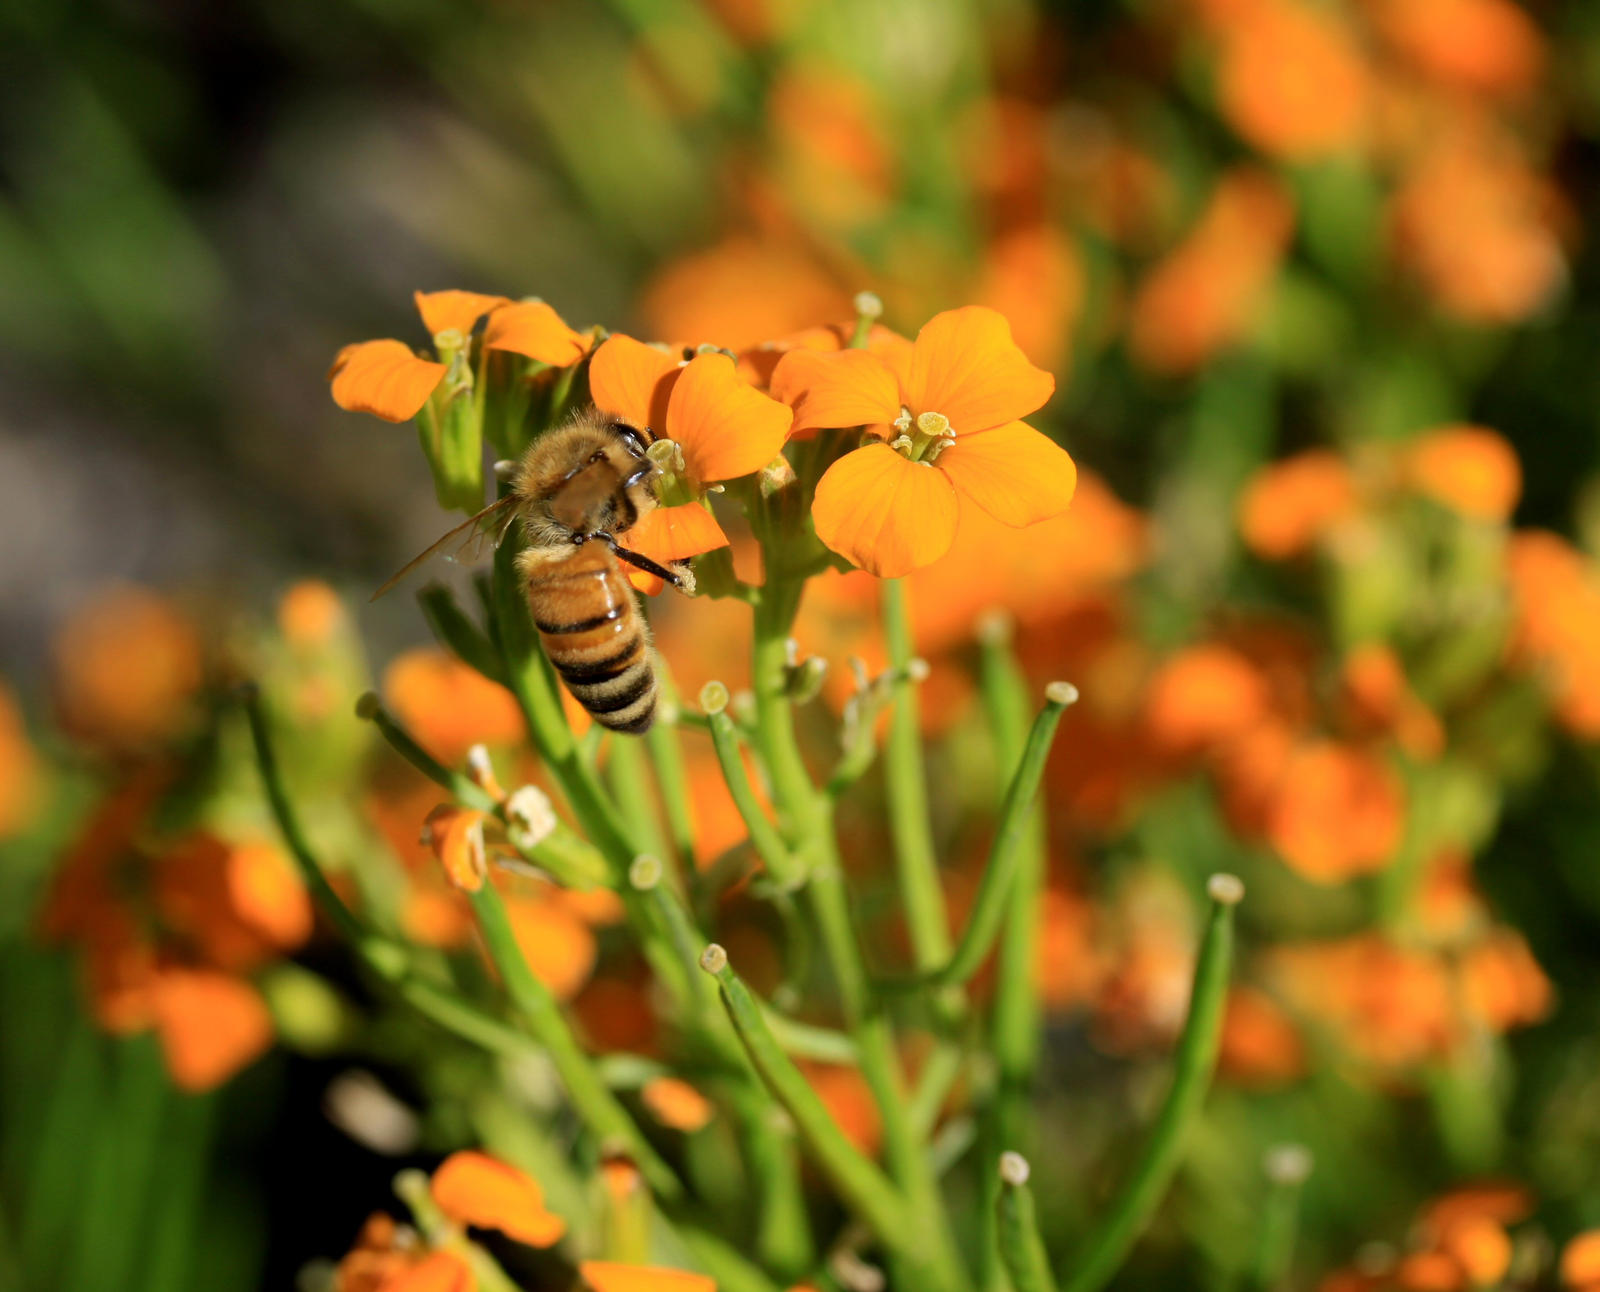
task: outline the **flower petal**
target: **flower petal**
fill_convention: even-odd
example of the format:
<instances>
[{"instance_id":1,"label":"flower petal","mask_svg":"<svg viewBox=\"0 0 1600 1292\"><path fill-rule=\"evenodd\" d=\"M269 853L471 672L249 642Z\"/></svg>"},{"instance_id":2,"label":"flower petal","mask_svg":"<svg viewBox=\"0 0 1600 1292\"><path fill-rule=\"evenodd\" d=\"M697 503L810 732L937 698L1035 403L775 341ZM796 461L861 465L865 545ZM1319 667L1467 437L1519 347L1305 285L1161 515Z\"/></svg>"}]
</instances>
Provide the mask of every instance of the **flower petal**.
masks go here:
<instances>
[{"instance_id":1,"label":"flower petal","mask_svg":"<svg viewBox=\"0 0 1600 1292\"><path fill-rule=\"evenodd\" d=\"M586 337L569 326L551 306L541 301L525 301L502 306L490 315L485 327L484 344L487 349L515 352L557 367L565 367L580 360L587 350Z\"/></svg>"},{"instance_id":2,"label":"flower petal","mask_svg":"<svg viewBox=\"0 0 1600 1292\"><path fill-rule=\"evenodd\" d=\"M949 549L957 529L958 506L955 491L943 472L915 463L883 444L871 444L847 454L829 467L817 486L813 510L816 533L826 546L880 577L897 577L938 559Z\"/></svg>"},{"instance_id":3,"label":"flower petal","mask_svg":"<svg viewBox=\"0 0 1600 1292\"><path fill-rule=\"evenodd\" d=\"M811 349L794 349L784 356L773 371L770 387L773 396L794 408L794 436L819 429L852 427L892 422L900 413L901 395L898 382L892 370L879 356L862 349L827 352Z\"/></svg>"},{"instance_id":4,"label":"flower petal","mask_svg":"<svg viewBox=\"0 0 1600 1292\"><path fill-rule=\"evenodd\" d=\"M991 429L1025 416L1043 406L1055 389L1055 377L1032 364L1012 339L1010 327L1003 315L987 307L970 306L937 314L917 335L907 382L907 402L914 413L937 412L947 417L958 434Z\"/></svg>"},{"instance_id":5,"label":"flower petal","mask_svg":"<svg viewBox=\"0 0 1600 1292\"><path fill-rule=\"evenodd\" d=\"M751 388L739 378L734 362L722 353L699 354L685 366L672 393L666 421L667 435L681 445L691 478L708 484L750 474L772 462L788 436L793 417L790 407Z\"/></svg>"},{"instance_id":6,"label":"flower petal","mask_svg":"<svg viewBox=\"0 0 1600 1292\"><path fill-rule=\"evenodd\" d=\"M580 1276L594 1292L716 1292L716 1283L710 1277L679 1270L597 1261L583 1261L579 1267Z\"/></svg>"},{"instance_id":7,"label":"flower petal","mask_svg":"<svg viewBox=\"0 0 1600 1292\"><path fill-rule=\"evenodd\" d=\"M488 814L476 809L458 808L448 804L441 804L430 812L425 823L427 840L436 858L441 864L450 882L461 891L474 892L481 889L487 874L486 846L484 836L484 824Z\"/></svg>"},{"instance_id":8,"label":"flower petal","mask_svg":"<svg viewBox=\"0 0 1600 1292\"><path fill-rule=\"evenodd\" d=\"M460 1255L450 1251L438 1251L430 1254L417 1264L385 1279L381 1286L384 1292L474 1292L477 1285L472 1269Z\"/></svg>"},{"instance_id":9,"label":"flower petal","mask_svg":"<svg viewBox=\"0 0 1600 1292\"><path fill-rule=\"evenodd\" d=\"M656 508L627 530L624 545L660 563L671 563L728 545L729 540L718 522L708 509L696 502L677 506ZM658 595L665 588L665 581L659 576L623 563L630 582L639 591L650 596Z\"/></svg>"},{"instance_id":10,"label":"flower petal","mask_svg":"<svg viewBox=\"0 0 1600 1292\"><path fill-rule=\"evenodd\" d=\"M1011 423L971 436L958 435L954 444L943 452L936 464L958 491L1003 523L1016 527L1028 526L1067 511L1076 487L1076 467L1067 452L1041 433L1020 422Z\"/></svg>"},{"instance_id":11,"label":"flower petal","mask_svg":"<svg viewBox=\"0 0 1600 1292\"><path fill-rule=\"evenodd\" d=\"M558 1241L567 1230L563 1219L546 1209L541 1187L529 1174L484 1153L468 1150L454 1153L435 1171L431 1183L432 1198L441 1211L460 1224L496 1230L532 1246L547 1247Z\"/></svg>"},{"instance_id":12,"label":"flower petal","mask_svg":"<svg viewBox=\"0 0 1600 1292\"><path fill-rule=\"evenodd\" d=\"M451 330L469 334L479 318L507 302L508 298L498 295L490 295L458 290L447 290L432 293L414 292L414 300L430 338Z\"/></svg>"},{"instance_id":13,"label":"flower petal","mask_svg":"<svg viewBox=\"0 0 1600 1292\"><path fill-rule=\"evenodd\" d=\"M328 375L335 404L348 411L366 412L395 423L408 421L419 412L447 370L446 365L421 358L401 341L385 339L354 344L341 348Z\"/></svg>"},{"instance_id":14,"label":"flower petal","mask_svg":"<svg viewBox=\"0 0 1600 1292\"><path fill-rule=\"evenodd\" d=\"M659 436L666 424L668 401L681 369L679 363L671 354L621 334L614 334L596 350L589 371L591 396L597 408L621 417L635 426L652 428Z\"/></svg>"},{"instance_id":15,"label":"flower petal","mask_svg":"<svg viewBox=\"0 0 1600 1292\"><path fill-rule=\"evenodd\" d=\"M153 1002L156 1027L170 1075L180 1089L194 1093L213 1089L253 1062L270 1047L274 1036L272 1018L258 990L246 980L212 970L170 968L159 971L154 987Z\"/></svg>"}]
</instances>

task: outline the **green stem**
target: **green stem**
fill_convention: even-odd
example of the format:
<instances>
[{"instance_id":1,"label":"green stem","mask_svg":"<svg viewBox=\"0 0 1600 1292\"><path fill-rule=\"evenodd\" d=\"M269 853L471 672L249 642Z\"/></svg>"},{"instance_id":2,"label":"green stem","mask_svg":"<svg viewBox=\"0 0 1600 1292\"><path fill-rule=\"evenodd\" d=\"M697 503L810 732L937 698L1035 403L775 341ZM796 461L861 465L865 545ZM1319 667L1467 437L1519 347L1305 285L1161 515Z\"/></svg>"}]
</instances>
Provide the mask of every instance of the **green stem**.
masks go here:
<instances>
[{"instance_id":1,"label":"green stem","mask_svg":"<svg viewBox=\"0 0 1600 1292\"><path fill-rule=\"evenodd\" d=\"M755 998L727 962L725 951L713 944L702 957L701 965L718 980L726 1009L757 1070L793 1118L813 1157L845 1200L883 1243L919 1275L918 1288L953 1289L961 1286L953 1271L930 1257L933 1247L907 1202L883 1173L852 1146L819 1098L776 1041L768 1029Z\"/></svg>"},{"instance_id":2,"label":"green stem","mask_svg":"<svg viewBox=\"0 0 1600 1292\"><path fill-rule=\"evenodd\" d=\"M713 712L708 706L707 713L715 753L730 795L749 833L751 841L773 881L782 889L794 890L804 882L804 873L775 827L768 819L758 803L740 752L738 732L729 714L719 705ZM702 707L712 695L712 686L702 690ZM727 691L719 684L713 684L724 698Z\"/></svg>"},{"instance_id":3,"label":"green stem","mask_svg":"<svg viewBox=\"0 0 1600 1292\"><path fill-rule=\"evenodd\" d=\"M445 988L416 975L411 968L404 948L368 930L343 902L331 885L305 838L282 781L258 692L252 687L244 693L257 758L274 818L317 904L363 960L381 978L391 983L399 996L436 1024L490 1051L508 1055L528 1052L530 1040Z\"/></svg>"},{"instance_id":4,"label":"green stem","mask_svg":"<svg viewBox=\"0 0 1600 1292\"><path fill-rule=\"evenodd\" d=\"M646 737L666 815L673 848L680 866L686 872L692 872L696 858L696 832L688 774L679 733L680 701L664 663L658 661L658 681L663 689L663 707Z\"/></svg>"},{"instance_id":5,"label":"green stem","mask_svg":"<svg viewBox=\"0 0 1600 1292\"><path fill-rule=\"evenodd\" d=\"M1311 1167L1311 1155L1298 1143L1275 1146L1267 1154L1268 1195L1263 1206L1252 1286L1257 1292L1274 1292L1287 1286L1292 1265L1297 1235L1302 1187Z\"/></svg>"},{"instance_id":6,"label":"green stem","mask_svg":"<svg viewBox=\"0 0 1600 1292\"><path fill-rule=\"evenodd\" d=\"M1076 691L1063 683L1053 683L1046 689L1046 701L1035 719L1026 747L1008 788L999 825L965 931L950 961L932 977L941 984L964 984L979 970L991 951L1006 916L1007 902L1025 855L1034 803L1062 712L1076 697Z\"/></svg>"},{"instance_id":7,"label":"green stem","mask_svg":"<svg viewBox=\"0 0 1600 1292\"><path fill-rule=\"evenodd\" d=\"M757 711L757 735L773 787L784 835L807 875L803 893L817 925L839 992L843 1012L858 1050L861 1071L874 1097L883 1125L886 1157L892 1172L909 1199L924 1248L955 1287L966 1288L966 1272L956 1252L927 1154L913 1132L907 1113L907 1097L888 1021L872 1000L866 967L854 929L832 819L832 803L812 782L796 743L791 706L784 689L786 661L785 640L799 601L799 591L780 581L768 585L756 607L753 674Z\"/></svg>"},{"instance_id":8,"label":"green stem","mask_svg":"<svg viewBox=\"0 0 1600 1292\"><path fill-rule=\"evenodd\" d=\"M663 829L650 772L648 750L642 742L628 737L613 735L609 743L607 776L612 796L633 838L642 851L665 859L670 856L667 837Z\"/></svg>"},{"instance_id":9,"label":"green stem","mask_svg":"<svg viewBox=\"0 0 1600 1292\"><path fill-rule=\"evenodd\" d=\"M1058 1292L1039 1230L1034 1199L1028 1183L1028 1163L1019 1155L1009 1152L1002 1156L998 1174L1002 1183L997 1203L997 1213L1000 1251L1015 1292Z\"/></svg>"},{"instance_id":10,"label":"green stem","mask_svg":"<svg viewBox=\"0 0 1600 1292\"><path fill-rule=\"evenodd\" d=\"M890 824L901 890L916 968L926 971L946 961L951 954L945 903L933 841L922 753L920 707L917 686L910 673L913 650L907 594L903 580L883 580L883 613L890 663L897 676L885 752L885 769Z\"/></svg>"},{"instance_id":11,"label":"green stem","mask_svg":"<svg viewBox=\"0 0 1600 1292\"><path fill-rule=\"evenodd\" d=\"M982 1117L980 1160L994 1160L1008 1144L1031 1142L1025 1120L1038 1058L1040 1019L1036 972L1040 903L1046 876L1046 828L1042 806L1036 804L1029 813L997 958L996 984L991 1015L991 1049L998 1072L997 1087ZM1009 633L981 632L980 687L996 750L997 798L1003 803L1011 781L1022 761L1030 727L1030 688L1009 646ZM989 1291L1003 1285L998 1227L1000 1178L997 1173L984 1180L985 1198L979 1213L980 1286Z\"/></svg>"},{"instance_id":12,"label":"green stem","mask_svg":"<svg viewBox=\"0 0 1600 1292\"><path fill-rule=\"evenodd\" d=\"M503 663L486 634L462 612L451 590L439 584L429 584L418 591L418 603L436 638L460 659L489 680L505 685L507 681Z\"/></svg>"},{"instance_id":13,"label":"green stem","mask_svg":"<svg viewBox=\"0 0 1600 1292\"><path fill-rule=\"evenodd\" d=\"M623 1149L659 1196L670 1201L682 1197L682 1187L669 1165L661 1158L602 1080L591 1058L582 1050L548 988L531 972L516 942L510 919L500 896L491 884L485 884L470 896L487 952L500 974L512 1002L537 1041L545 1048L578 1114L603 1143Z\"/></svg>"},{"instance_id":14,"label":"green stem","mask_svg":"<svg viewBox=\"0 0 1600 1292\"><path fill-rule=\"evenodd\" d=\"M1103 1221L1076 1262L1065 1292L1098 1292L1119 1269L1136 1239L1147 1225L1181 1163L1187 1133L1202 1105L1216 1065L1233 951L1234 908L1243 894L1243 885L1232 875L1214 875L1209 882L1210 910L1195 969L1187 1021L1176 1052L1173 1082L1145 1147Z\"/></svg>"}]
</instances>

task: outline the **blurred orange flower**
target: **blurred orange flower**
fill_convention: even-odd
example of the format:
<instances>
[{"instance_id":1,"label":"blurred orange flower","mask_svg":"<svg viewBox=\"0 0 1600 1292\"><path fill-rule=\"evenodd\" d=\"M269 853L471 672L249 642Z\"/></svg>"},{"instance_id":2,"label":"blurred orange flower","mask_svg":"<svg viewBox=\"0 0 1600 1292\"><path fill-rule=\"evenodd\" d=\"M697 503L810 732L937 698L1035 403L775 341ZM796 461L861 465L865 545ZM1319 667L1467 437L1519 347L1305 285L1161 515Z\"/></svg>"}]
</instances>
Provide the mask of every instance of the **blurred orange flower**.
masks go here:
<instances>
[{"instance_id":1,"label":"blurred orange flower","mask_svg":"<svg viewBox=\"0 0 1600 1292\"><path fill-rule=\"evenodd\" d=\"M1510 444L1494 431L1479 426L1446 426L1423 434L1407 448L1405 463L1407 478L1418 491L1470 518L1499 523L1508 521L1520 496L1522 483L1520 463Z\"/></svg>"},{"instance_id":2,"label":"blurred orange flower","mask_svg":"<svg viewBox=\"0 0 1600 1292\"><path fill-rule=\"evenodd\" d=\"M1392 860L1401 840L1405 808L1403 790L1397 777L1378 756L1329 741L1312 741L1295 749L1283 767L1267 822L1267 839L1288 865L1304 878L1321 883L1334 883L1382 868Z\"/></svg>"},{"instance_id":3,"label":"blurred orange flower","mask_svg":"<svg viewBox=\"0 0 1600 1292\"><path fill-rule=\"evenodd\" d=\"M204 681L204 658L200 637L193 623L171 600L149 589L131 586L112 586L96 593L64 622L53 641L54 691L59 719L67 733L116 753L142 748L178 734L192 720L192 705Z\"/></svg>"},{"instance_id":4,"label":"blurred orange flower","mask_svg":"<svg viewBox=\"0 0 1600 1292\"><path fill-rule=\"evenodd\" d=\"M1286 160L1301 161L1347 150L1361 142L1370 98L1370 76L1356 40L1331 8L1303 4L1295 0L1249 0L1236 6L1237 12L1220 30L1221 60L1217 78L1220 109L1241 136L1267 153Z\"/></svg>"},{"instance_id":5,"label":"blurred orange flower","mask_svg":"<svg viewBox=\"0 0 1600 1292\"><path fill-rule=\"evenodd\" d=\"M1333 527L1356 510L1357 496L1350 468L1338 454L1328 450L1310 450L1261 468L1245 488L1239 507L1239 526L1245 543L1255 554L1269 560L1282 560L1301 555Z\"/></svg>"},{"instance_id":6,"label":"blurred orange flower","mask_svg":"<svg viewBox=\"0 0 1600 1292\"><path fill-rule=\"evenodd\" d=\"M817 487L813 510L817 534L830 548L880 577L896 577L941 558L955 541L962 498L1015 528L1026 526L1066 511L1076 483L1076 468L1064 450L1017 419L1039 408L1054 390L1054 378L1032 365L1013 342L1007 320L990 309L974 306L938 314L919 333L907 368L902 371L871 352L792 351L780 361L772 377L773 393L807 411L809 425L888 427L900 433L891 444L876 442L850 452L828 467Z\"/></svg>"},{"instance_id":7,"label":"blurred orange flower","mask_svg":"<svg viewBox=\"0 0 1600 1292\"><path fill-rule=\"evenodd\" d=\"M28 736L19 704L11 688L0 680L0 841L24 831L34 818L39 807L43 777L39 758Z\"/></svg>"},{"instance_id":8,"label":"blurred orange flower","mask_svg":"<svg viewBox=\"0 0 1600 1292\"><path fill-rule=\"evenodd\" d=\"M662 1125L688 1133L700 1130L710 1122L714 1112L713 1105L690 1084L677 1078L658 1077L647 1082L640 1092L642 1100L651 1113Z\"/></svg>"},{"instance_id":9,"label":"blurred orange flower","mask_svg":"<svg viewBox=\"0 0 1600 1292\"><path fill-rule=\"evenodd\" d=\"M1279 1087L1299 1079L1307 1070L1306 1047L1299 1030L1282 1008L1266 993L1251 987L1239 986L1230 991L1224 1020L1219 1060L1220 1071L1233 1081L1255 1088Z\"/></svg>"},{"instance_id":10,"label":"blurred orange flower","mask_svg":"<svg viewBox=\"0 0 1600 1292\"><path fill-rule=\"evenodd\" d=\"M1497 95L1518 95L1537 86L1546 61L1545 42L1538 28L1523 8L1509 0L1366 0L1378 30L1393 47L1423 71L1442 82L1468 90Z\"/></svg>"},{"instance_id":11,"label":"blurred orange flower","mask_svg":"<svg viewBox=\"0 0 1600 1292\"><path fill-rule=\"evenodd\" d=\"M1468 125L1433 135L1393 196L1390 216L1397 257L1413 271L1442 310L1465 321L1485 325L1517 323L1542 309L1566 281L1566 257L1557 234L1555 193L1548 182L1530 167L1514 143L1486 128Z\"/></svg>"},{"instance_id":12,"label":"blurred orange flower","mask_svg":"<svg viewBox=\"0 0 1600 1292\"><path fill-rule=\"evenodd\" d=\"M1149 681L1144 720L1158 749L1180 755L1200 752L1248 732L1264 720L1270 706L1266 680L1254 663L1234 648L1218 644L1204 644L1187 648L1166 660Z\"/></svg>"},{"instance_id":13,"label":"blurred orange flower","mask_svg":"<svg viewBox=\"0 0 1600 1292\"><path fill-rule=\"evenodd\" d=\"M708 1277L678 1270L595 1261L583 1261L579 1267L580 1275L593 1292L716 1292L716 1283Z\"/></svg>"},{"instance_id":14,"label":"blurred orange flower","mask_svg":"<svg viewBox=\"0 0 1600 1292\"><path fill-rule=\"evenodd\" d=\"M507 909L516 942L529 968L559 1001L571 1000L588 980L596 963L598 952L595 936L590 928L569 905L547 896L514 895L507 898Z\"/></svg>"},{"instance_id":15,"label":"blurred orange flower","mask_svg":"<svg viewBox=\"0 0 1600 1292\"><path fill-rule=\"evenodd\" d=\"M1574 1235L1562 1250L1559 1269L1563 1286L1587 1292L1592 1288L1600 1286L1600 1229L1590 1229Z\"/></svg>"},{"instance_id":16,"label":"blurred orange flower","mask_svg":"<svg viewBox=\"0 0 1600 1292\"><path fill-rule=\"evenodd\" d=\"M259 992L249 982L228 974L209 970L169 967L158 970L153 984L152 1001L155 1026L172 1080L181 1089L192 1093L213 1089L261 1056L271 1046L274 1034L271 1016Z\"/></svg>"},{"instance_id":17,"label":"blurred orange flower","mask_svg":"<svg viewBox=\"0 0 1600 1292\"><path fill-rule=\"evenodd\" d=\"M397 716L424 748L446 765L458 763L473 744L500 745L521 741L524 731L522 715L512 694L442 649L423 647L404 652L393 659L383 675L383 694Z\"/></svg>"},{"instance_id":18,"label":"blurred orange flower","mask_svg":"<svg viewBox=\"0 0 1600 1292\"><path fill-rule=\"evenodd\" d=\"M557 1242L567 1230L564 1221L545 1207L542 1189L532 1177L517 1168L479 1151L459 1151L449 1156L433 1173L430 1187L434 1202L445 1215L459 1224L498 1231L522 1243L545 1248Z\"/></svg>"},{"instance_id":19,"label":"blurred orange flower","mask_svg":"<svg viewBox=\"0 0 1600 1292\"><path fill-rule=\"evenodd\" d=\"M1571 731L1586 738L1600 737L1600 569L1558 535L1531 529L1514 534L1507 548L1507 567L1514 617L1511 658L1537 670L1552 696L1558 717Z\"/></svg>"},{"instance_id":20,"label":"blurred orange flower","mask_svg":"<svg viewBox=\"0 0 1600 1292\"><path fill-rule=\"evenodd\" d=\"M1341 672L1340 700L1345 727L1354 738L1365 739L1391 735L1410 756L1425 760L1437 757L1445 747L1445 732L1437 716L1414 694L1395 653L1385 645L1373 644L1355 649L1346 657Z\"/></svg>"},{"instance_id":21,"label":"blurred orange flower","mask_svg":"<svg viewBox=\"0 0 1600 1292\"><path fill-rule=\"evenodd\" d=\"M344 607L336 591L322 580L308 579L297 582L286 591L278 603L277 618L280 631L291 647L301 651L314 651L326 646L346 621Z\"/></svg>"},{"instance_id":22,"label":"blurred orange flower","mask_svg":"<svg viewBox=\"0 0 1600 1292\"><path fill-rule=\"evenodd\" d=\"M1279 183L1263 171L1242 166L1224 174L1192 231L1142 281L1130 305L1127 341L1136 360L1151 371L1167 374L1188 374L1247 335L1289 241L1295 219L1291 199Z\"/></svg>"}]
</instances>

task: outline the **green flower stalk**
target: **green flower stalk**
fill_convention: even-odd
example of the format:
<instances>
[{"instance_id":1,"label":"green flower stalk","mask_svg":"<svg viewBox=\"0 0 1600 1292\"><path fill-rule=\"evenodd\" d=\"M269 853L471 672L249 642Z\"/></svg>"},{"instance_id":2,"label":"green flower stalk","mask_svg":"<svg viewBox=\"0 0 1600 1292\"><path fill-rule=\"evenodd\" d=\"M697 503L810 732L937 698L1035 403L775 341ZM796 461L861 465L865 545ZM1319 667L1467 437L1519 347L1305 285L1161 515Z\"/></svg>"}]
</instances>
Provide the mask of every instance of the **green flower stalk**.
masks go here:
<instances>
[{"instance_id":1,"label":"green flower stalk","mask_svg":"<svg viewBox=\"0 0 1600 1292\"><path fill-rule=\"evenodd\" d=\"M1033 1195L1029 1186L1030 1166L1024 1156L1012 1151L1001 1154L998 1166L1001 1188L997 1205L999 1225L999 1245L1014 1292L1057 1292L1057 1287L1039 1231Z\"/></svg>"},{"instance_id":2,"label":"green flower stalk","mask_svg":"<svg viewBox=\"0 0 1600 1292\"><path fill-rule=\"evenodd\" d=\"M1171 1086L1142 1153L1083 1252L1077 1258L1064 1292L1098 1292L1114 1275L1150 1219L1180 1165L1188 1130L1197 1116L1210 1085L1218 1054L1233 952L1234 910L1245 894L1242 882L1231 874L1214 874L1208 882L1210 909L1194 973L1187 1021L1178 1045Z\"/></svg>"}]
</instances>

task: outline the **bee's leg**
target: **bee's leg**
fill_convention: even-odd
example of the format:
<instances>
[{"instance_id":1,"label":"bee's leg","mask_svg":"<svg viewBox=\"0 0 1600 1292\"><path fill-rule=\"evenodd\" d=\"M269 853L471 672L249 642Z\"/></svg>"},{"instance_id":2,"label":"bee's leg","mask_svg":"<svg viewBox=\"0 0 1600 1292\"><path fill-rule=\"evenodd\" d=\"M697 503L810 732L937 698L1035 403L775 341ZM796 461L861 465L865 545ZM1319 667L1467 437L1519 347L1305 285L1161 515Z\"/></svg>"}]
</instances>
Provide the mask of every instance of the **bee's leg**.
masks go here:
<instances>
[{"instance_id":1,"label":"bee's leg","mask_svg":"<svg viewBox=\"0 0 1600 1292\"><path fill-rule=\"evenodd\" d=\"M599 533L588 536L605 542L619 559L643 571L658 576L678 589L687 591L693 589L693 576L685 569L676 570L658 563L649 558L619 545L611 535Z\"/></svg>"}]
</instances>

